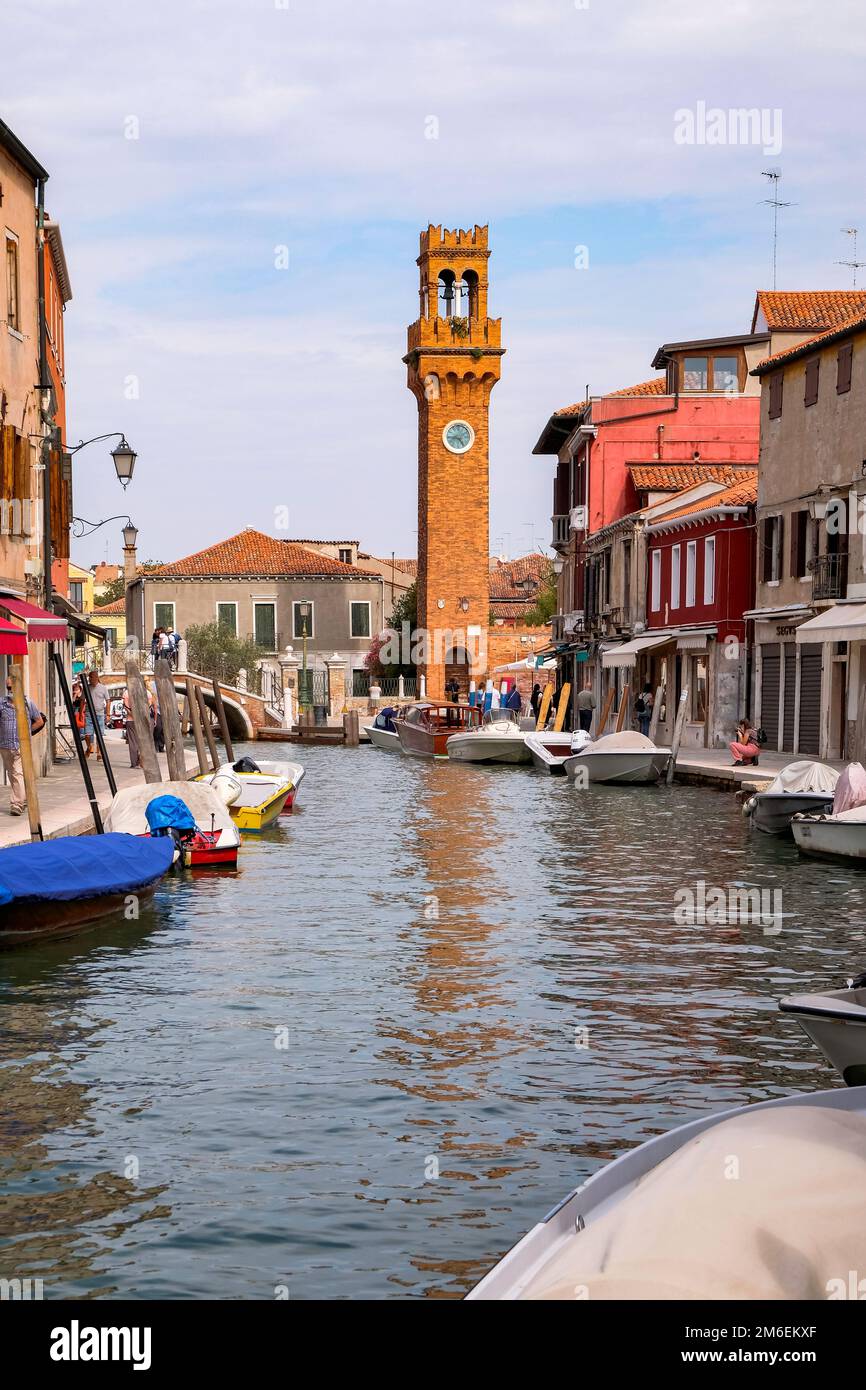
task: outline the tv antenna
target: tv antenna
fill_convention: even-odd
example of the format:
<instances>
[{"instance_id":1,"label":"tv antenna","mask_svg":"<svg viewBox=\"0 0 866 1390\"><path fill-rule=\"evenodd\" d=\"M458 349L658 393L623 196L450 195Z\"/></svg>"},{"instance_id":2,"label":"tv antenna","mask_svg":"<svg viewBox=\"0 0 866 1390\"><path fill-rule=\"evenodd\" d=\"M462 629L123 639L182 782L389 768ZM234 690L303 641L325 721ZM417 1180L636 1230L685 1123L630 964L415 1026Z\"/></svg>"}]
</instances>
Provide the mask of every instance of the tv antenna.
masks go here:
<instances>
[{"instance_id":1,"label":"tv antenna","mask_svg":"<svg viewBox=\"0 0 866 1390\"><path fill-rule=\"evenodd\" d=\"M866 266L866 262L860 262L857 258L857 246L858 228L854 227L848 227L841 229L843 234L853 238L853 259L836 261L835 263L846 267L852 269L853 275L853 281L852 288L857 289L857 271Z\"/></svg>"},{"instance_id":2,"label":"tv antenna","mask_svg":"<svg viewBox=\"0 0 866 1390\"><path fill-rule=\"evenodd\" d=\"M781 167L774 167L763 171L761 176L769 180L772 191L772 197L761 201L766 205L773 206L773 257L772 261L773 271L773 291L777 286L777 258L778 236L778 213L780 208L789 208L795 204L789 202L781 201L779 195L782 172Z\"/></svg>"}]
</instances>

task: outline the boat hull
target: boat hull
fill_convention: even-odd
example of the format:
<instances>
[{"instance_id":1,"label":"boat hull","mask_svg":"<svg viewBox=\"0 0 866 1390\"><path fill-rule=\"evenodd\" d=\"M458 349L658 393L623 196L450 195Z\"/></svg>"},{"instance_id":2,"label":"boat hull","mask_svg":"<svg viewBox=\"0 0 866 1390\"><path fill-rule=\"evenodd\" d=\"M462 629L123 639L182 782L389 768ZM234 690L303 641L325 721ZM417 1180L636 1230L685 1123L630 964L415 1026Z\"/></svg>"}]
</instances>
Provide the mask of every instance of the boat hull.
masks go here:
<instances>
[{"instance_id":1,"label":"boat hull","mask_svg":"<svg viewBox=\"0 0 866 1390\"><path fill-rule=\"evenodd\" d=\"M779 835L790 832L792 817L797 814L818 814L831 812L833 802L833 793L775 793L766 792L755 794L750 803L749 812L752 826L766 834Z\"/></svg>"},{"instance_id":2,"label":"boat hull","mask_svg":"<svg viewBox=\"0 0 866 1390\"><path fill-rule=\"evenodd\" d=\"M285 787L260 804L228 808L233 820L241 833L258 833L271 827L279 818L283 810L288 793Z\"/></svg>"},{"instance_id":3,"label":"boat hull","mask_svg":"<svg viewBox=\"0 0 866 1390\"><path fill-rule=\"evenodd\" d=\"M366 731L370 742L376 747L385 751L400 752L401 748L400 738L397 732L368 726Z\"/></svg>"},{"instance_id":4,"label":"boat hull","mask_svg":"<svg viewBox=\"0 0 866 1390\"><path fill-rule=\"evenodd\" d=\"M666 770L670 755L668 750L628 750L594 753L589 749L566 759L564 770L572 781L583 774L589 783L619 784L647 784L657 782Z\"/></svg>"},{"instance_id":5,"label":"boat hull","mask_svg":"<svg viewBox=\"0 0 866 1390\"><path fill-rule=\"evenodd\" d=\"M0 949L7 949L49 939L63 939L114 915L122 915L128 903L129 894L107 894L97 897L71 901L44 901L29 899L18 899L7 907L0 908ZM136 890L135 896L140 904L152 898L155 884Z\"/></svg>"},{"instance_id":6,"label":"boat hull","mask_svg":"<svg viewBox=\"0 0 866 1390\"><path fill-rule=\"evenodd\" d=\"M506 735L468 732L450 736L446 746L447 755L452 761L472 763L494 763L512 765L531 763L531 754L523 734L517 733Z\"/></svg>"},{"instance_id":7,"label":"boat hull","mask_svg":"<svg viewBox=\"0 0 866 1390\"><path fill-rule=\"evenodd\" d=\"M455 731L447 729L435 730L401 721L398 727L398 735L402 751L412 756L435 758L447 758L447 742Z\"/></svg>"},{"instance_id":8,"label":"boat hull","mask_svg":"<svg viewBox=\"0 0 866 1390\"><path fill-rule=\"evenodd\" d=\"M795 1018L808 1037L849 1086L866 1086L866 989L851 988L826 993L790 996L781 1000L779 1006L782 1013Z\"/></svg>"},{"instance_id":9,"label":"boat hull","mask_svg":"<svg viewBox=\"0 0 866 1390\"><path fill-rule=\"evenodd\" d=\"M470 1301L515 1301L531 1295L530 1288L553 1262L564 1253L579 1232L618 1206L654 1168L698 1135L725 1121L741 1116L788 1107L817 1106L840 1112L863 1113L866 1102L862 1088L835 1089L801 1094L731 1109L693 1121L643 1143L603 1167L570 1193L520 1240L466 1296Z\"/></svg>"},{"instance_id":10,"label":"boat hull","mask_svg":"<svg viewBox=\"0 0 866 1390\"><path fill-rule=\"evenodd\" d=\"M571 733L536 733L526 735L526 744L534 767L539 771L556 775L564 775L566 761L571 755Z\"/></svg>"},{"instance_id":11,"label":"boat hull","mask_svg":"<svg viewBox=\"0 0 866 1390\"><path fill-rule=\"evenodd\" d=\"M846 822L837 820L817 819L791 820L791 830L799 850L804 854L822 857L856 860L866 864L866 822Z\"/></svg>"}]
</instances>

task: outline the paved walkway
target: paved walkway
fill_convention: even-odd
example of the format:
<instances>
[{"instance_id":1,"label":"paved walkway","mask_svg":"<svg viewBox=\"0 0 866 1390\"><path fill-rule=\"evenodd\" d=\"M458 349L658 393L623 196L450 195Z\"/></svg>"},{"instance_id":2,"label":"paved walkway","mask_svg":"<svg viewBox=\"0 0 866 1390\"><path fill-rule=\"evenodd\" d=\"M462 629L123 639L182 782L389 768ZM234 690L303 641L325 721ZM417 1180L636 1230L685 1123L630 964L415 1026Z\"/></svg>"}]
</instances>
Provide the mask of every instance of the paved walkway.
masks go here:
<instances>
[{"instance_id":1,"label":"paved walkway","mask_svg":"<svg viewBox=\"0 0 866 1390\"><path fill-rule=\"evenodd\" d=\"M86 833L93 831L92 814L78 763L76 759L69 763L55 764L49 777L38 780L38 790L43 833L45 838ZM30 841L29 821L26 812L19 817L12 817L9 812L9 785L0 785L0 848ZM143 780L142 770L129 768L127 747L116 730L107 733L107 747L118 789L141 784ZM112 798L103 766L94 754L88 761L100 810L104 814L110 805ZM197 771L198 767L194 752L188 750L186 756L188 769ZM168 779L165 755L158 755L163 778Z\"/></svg>"},{"instance_id":2,"label":"paved walkway","mask_svg":"<svg viewBox=\"0 0 866 1390\"><path fill-rule=\"evenodd\" d=\"M806 759L808 755L761 751L759 767L734 768L731 752L727 749L680 749L677 762L677 777L683 781L707 782L717 785L727 785L732 791L744 783L770 783L787 764ZM840 770L845 766L846 762L828 761L827 765Z\"/></svg>"}]
</instances>

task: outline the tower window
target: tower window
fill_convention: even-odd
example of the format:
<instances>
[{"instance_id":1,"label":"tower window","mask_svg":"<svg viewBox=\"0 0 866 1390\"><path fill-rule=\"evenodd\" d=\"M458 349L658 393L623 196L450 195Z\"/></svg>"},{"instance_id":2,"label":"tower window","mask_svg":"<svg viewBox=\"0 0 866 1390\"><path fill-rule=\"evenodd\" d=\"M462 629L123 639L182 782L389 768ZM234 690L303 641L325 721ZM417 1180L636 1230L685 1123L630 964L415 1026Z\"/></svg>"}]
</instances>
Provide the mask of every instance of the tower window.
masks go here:
<instances>
[{"instance_id":1,"label":"tower window","mask_svg":"<svg viewBox=\"0 0 866 1390\"><path fill-rule=\"evenodd\" d=\"M466 290L465 302L466 306L464 312L471 318L477 318L479 314L479 284L477 272L468 269L464 274L463 279Z\"/></svg>"},{"instance_id":2,"label":"tower window","mask_svg":"<svg viewBox=\"0 0 866 1390\"><path fill-rule=\"evenodd\" d=\"M455 312L455 276L453 271L445 270L440 275L438 281L439 316L443 318L451 318Z\"/></svg>"}]
</instances>

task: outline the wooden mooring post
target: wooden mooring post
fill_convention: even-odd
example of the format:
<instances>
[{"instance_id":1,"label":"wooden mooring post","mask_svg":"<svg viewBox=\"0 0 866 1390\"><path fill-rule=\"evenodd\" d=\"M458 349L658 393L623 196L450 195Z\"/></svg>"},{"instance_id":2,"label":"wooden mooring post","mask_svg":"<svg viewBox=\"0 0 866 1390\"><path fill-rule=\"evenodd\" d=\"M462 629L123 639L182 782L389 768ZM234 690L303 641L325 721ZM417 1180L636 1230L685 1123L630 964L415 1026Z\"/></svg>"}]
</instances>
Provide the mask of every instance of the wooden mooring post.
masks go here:
<instances>
[{"instance_id":1,"label":"wooden mooring post","mask_svg":"<svg viewBox=\"0 0 866 1390\"><path fill-rule=\"evenodd\" d=\"M204 734L207 741L212 770L216 770L219 766L219 759L209 713L201 686L196 684L195 691L197 701Z\"/></svg>"},{"instance_id":2,"label":"wooden mooring post","mask_svg":"<svg viewBox=\"0 0 866 1390\"><path fill-rule=\"evenodd\" d=\"M218 680L214 678L212 683L213 687L215 707L228 762L234 762L234 755L222 694Z\"/></svg>"},{"instance_id":3,"label":"wooden mooring post","mask_svg":"<svg viewBox=\"0 0 866 1390\"><path fill-rule=\"evenodd\" d=\"M160 783L162 779L153 738L153 725L151 721L146 689L141 672L136 662L128 661L126 665L127 689L130 700L132 720L138 745L141 764L146 783Z\"/></svg>"},{"instance_id":4,"label":"wooden mooring post","mask_svg":"<svg viewBox=\"0 0 866 1390\"><path fill-rule=\"evenodd\" d=\"M36 779L32 756L30 721L24 692L22 667L16 663L10 667L9 672L12 683L12 697L15 710L20 754L31 836L31 840L43 840L43 835Z\"/></svg>"},{"instance_id":5,"label":"wooden mooring post","mask_svg":"<svg viewBox=\"0 0 866 1390\"><path fill-rule=\"evenodd\" d=\"M669 787L673 782L676 765L686 714L688 694L688 687L682 690L680 697L671 752L666 775L666 783Z\"/></svg>"},{"instance_id":6,"label":"wooden mooring post","mask_svg":"<svg viewBox=\"0 0 866 1390\"><path fill-rule=\"evenodd\" d=\"M163 729L169 777L172 781L186 781L186 767L184 747L176 694L172 678L169 662L164 658L160 658L155 664L155 680Z\"/></svg>"},{"instance_id":7,"label":"wooden mooring post","mask_svg":"<svg viewBox=\"0 0 866 1390\"><path fill-rule=\"evenodd\" d=\"M615 690L612 686L608 691L603 708L601 717L597 724L596 734L596 738L601 737L604 733L615 696Z\"/></svg>"},{"instance_id":8,"label":"wooden mooring post","mask_svg":"<svg viewBox=\"0 0 866 1390\"><path fill-rule=\"evenodd\" d=\"M189 721L195 742L200 774L205 774L209 771L200 710L196 696L195 686L191 678L187 675L186 682L186 702L189 714Z\"/></svg>"}]
</instances>

